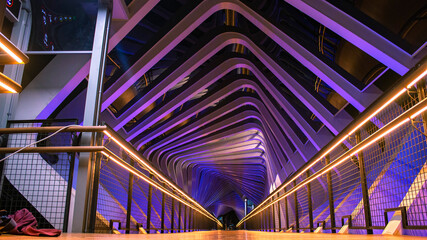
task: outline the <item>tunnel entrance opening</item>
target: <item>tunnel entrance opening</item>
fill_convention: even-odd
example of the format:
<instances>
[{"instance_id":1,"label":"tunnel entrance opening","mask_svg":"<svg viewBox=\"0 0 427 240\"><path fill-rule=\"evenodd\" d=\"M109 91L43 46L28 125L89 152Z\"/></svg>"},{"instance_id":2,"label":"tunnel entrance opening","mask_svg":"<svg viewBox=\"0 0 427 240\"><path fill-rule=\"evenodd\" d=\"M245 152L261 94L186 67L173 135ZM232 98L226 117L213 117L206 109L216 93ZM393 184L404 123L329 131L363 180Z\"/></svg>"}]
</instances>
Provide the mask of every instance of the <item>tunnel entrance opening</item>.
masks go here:
<instances>
[{"instance_id":1,"label":"tunnel entrance opening","mask_svg":"<svg viewBox=\"0 0 427 240\"><path fill-rule=\"evenodd\" d=\"M236 226L239 221L239 220L236 213L233 210L229 212L221 216L220 215L220 220L222 217L223 221L224 229L227 230L236 230Z\"/></svg>"}]
</instances>

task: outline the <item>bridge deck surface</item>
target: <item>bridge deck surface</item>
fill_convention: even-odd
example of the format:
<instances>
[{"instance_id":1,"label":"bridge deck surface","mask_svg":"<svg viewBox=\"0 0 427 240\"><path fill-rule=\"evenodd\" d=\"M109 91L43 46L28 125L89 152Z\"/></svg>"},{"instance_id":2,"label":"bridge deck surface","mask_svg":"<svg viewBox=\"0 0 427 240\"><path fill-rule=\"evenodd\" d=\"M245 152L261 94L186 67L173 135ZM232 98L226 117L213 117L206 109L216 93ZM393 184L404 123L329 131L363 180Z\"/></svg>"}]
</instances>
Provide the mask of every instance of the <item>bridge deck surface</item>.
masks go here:
<instances>
[{"instance_id":1,"label":"bridge deck surface","mask_svg":"<svg viewBox=\"0 0 427 240\"><path fill-rule=\"evenodd\" d=\"M186 233L160 234L151 234L147 235L137 234L124 234L120 235L104 234L90 234L68 233L62 234L60 237L52 239L73 239L71 240L81 239L90 240L123 239L130 240L128 239L167 240L220 240L224 239L235 240L272 240L276 239L309 240L313 240L317 239L322 240L330 239L331 240L335 239L344 240L370 240L376 239L393 240L426 239L426 237L400 236L369 235L331 234L321 233L323 234L305 233L277 233L248 231L240 230L238 231L205 231ZM27 240L32 240L40 238L38 237L34 237L10 235L5 234L0 237L2 239Z\"/></svg>"}]
</instances>

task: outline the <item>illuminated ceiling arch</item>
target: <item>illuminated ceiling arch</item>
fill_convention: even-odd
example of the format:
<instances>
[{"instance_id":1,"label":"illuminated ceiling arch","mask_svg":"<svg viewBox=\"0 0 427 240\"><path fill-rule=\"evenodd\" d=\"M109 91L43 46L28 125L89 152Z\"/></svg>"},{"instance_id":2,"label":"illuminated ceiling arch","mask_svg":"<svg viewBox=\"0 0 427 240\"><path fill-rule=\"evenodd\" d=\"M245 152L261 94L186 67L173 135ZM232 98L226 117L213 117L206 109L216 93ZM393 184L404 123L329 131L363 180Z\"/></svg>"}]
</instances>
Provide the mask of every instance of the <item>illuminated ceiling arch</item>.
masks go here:
<instances>
[{"instance_id":1,"label":"illuminated ceiling arch","mask_svg":"<svg viewBox=\"0 0 427 240\"><path fill-rule=\"evenodd\" d=\"M381 90L373 84L364 85L352 75L289 30L271 21L265 13L248 1L228 0L191 1L184 3L184 10L172 14L167 24L158 29L143 21L151 12L168 15L155 8L162 0L133 1L129 6L129 18L116 25L116 31L110 39L109 51L118 51L121 39L128 38L143 45L137 52L123 56L129 65L115 72L106 82L103 98L102 113L103 120L117 131L158 167L206 207L218 216L233 208L241 218L244 197L258 203L265 196L276 179L283 180L307 161L348 125L358 113L351 115L344 106L350 106L360 112L364 110L382 94ZM413 57L398 46L325 0L284 0L321 24L385 66L402 75L412 67ZM225 10L233 10L251 26L246 28L236 23L234 27L221 25L202 31L204 22ZM324 87L340 96L346 104L336 108L300 75L315 76L323 81ZM136 39L134 30L143 25L152 29L150 41ZM260 39L271 42L272 47L286 54L287 62L281 61ZM171 60L169 54L179 50L184 41L193 42L193 46L187 46L184 53ZM136 86L148 73L158 71L140 90ZM125 104L114 111L114 102L126 98ZM286 65L294 62L301 75L296 74L293 68ZM204 33L201 38L194 38L196 30ZM168 66L156 67L162 62L173 61ZM126 100L127 91L137 92ZM237 54L237 46L244 50Z\"/></svg>"}]
</instances>

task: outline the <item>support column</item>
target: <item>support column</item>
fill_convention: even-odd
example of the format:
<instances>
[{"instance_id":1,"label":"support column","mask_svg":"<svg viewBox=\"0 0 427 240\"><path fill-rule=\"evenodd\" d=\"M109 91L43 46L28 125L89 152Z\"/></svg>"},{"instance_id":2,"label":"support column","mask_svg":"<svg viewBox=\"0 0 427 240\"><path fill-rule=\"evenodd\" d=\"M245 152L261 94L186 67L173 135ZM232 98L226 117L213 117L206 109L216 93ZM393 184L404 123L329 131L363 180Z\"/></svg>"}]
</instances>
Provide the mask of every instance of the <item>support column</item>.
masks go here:
<instances>
[{"instance_id":1,"label":"support column","mask_svg":"<svg viewBox=\"0 0 427 240\"><path fill-rule=\"evenodd\" d=\"M134 177L133 173L129 172L129 176L128 191L127 209L126 224L126 234L129 234L130 232L131 214L132 208L133 191L133 187ZM134 164L134 160L130 160L130 165L133 166Z\"/></svg>"},{"instance_id":2,"label":"support column","mask_svg":"<svg viewBox=\"0 0 427 240\"><path fill-rule=\"evenodd\" d=\"M417 89L418 97L419 101L420 101L426 98L426 78L425 76L424 78L420 80L417 84ZM423 126L425 134L427 131L427 113L425 112L421 114L423 122Z\"/></svg>"},{"instance_id":3,"label":"support column","mask_svg":"<svg viewBox=\"0 0 427 240\"><path fill-rule=\"evenodd\" d=\"M307 194L308 200L309 216L309 220L310 232L313 232L314 227L313 216L312 195L311 197L311 183L308 183L307 186ZM306 176L308 179L310 175L309 170L306 172Z\"/></svg>"},{"instance_id":4,"label":"support column","mask_svg":"<svg viewBox=\"0 0 427 240\"><path fill-rule=\"evenodd\" d=\"M361 181L362 195L364 208L365 224L367 228L371 227L372 225L371 214L369 200L369 196L366 177L365 166L363 154L363 150L358 153L358 158L360 174ZM356 145L360 143L361 141L360 131L358 129L355 134L356 141ZM371 229L367 229L367 234L373 234L373 230Z\"/></svg>"},{"instance_id":5,"label":"support column","mask_svg":"<svg viewBox=\"0 0 427 240\"><path fill-rule=\"evenodd\" d=\"M268 233L271 229L271 207L269 207L267 211L267 217L266 215L267 225L267 231Z\"/></svg>"},{"instance_id":6,"label":"support column","mask_svg":"<svg viewBox=\"0 0 427 240\"><path fill-rule=\"evenodd\" d=\"M271 205L272 211L272 222L273 220L272 224L273 228L273 232L276 232L276 226L275 217L275 213L274 204ZM274 199L274 197L273 197L271 201L275 200Z\"/></svg>"},{"instance_id":7,"label":"support column","mask_svg":"<svg viewBox=\"0 0 427 240\"><path fill-rule=\"evenodd\" d=\"M297 191L294 192L294 196L295 212L295 227L297 232L299 232L299 217L298 206ZM295 179L294 184L295 187L297 184Z\"/></svg>"},{"instance_id":8,"label":"support column","mask_svg":"<svg viewBox=\"0 0 427 240\"><path fill-rule=\"evenodd\" d=\"M288 230L290 226L289 225L289 221L288 206L288 201L286 196L285 199L285 206L286 222L286 230ZM286 188L285 189L286 191Z\"/></svg>"},{"instance_id":9,"label":"support column","mask_svg":"<svg viewBox=\"0 0 427 240\"><path fill-rule=\"evenodd\" d=\"M278 219L278 227L280 233L282 227L281 224L281 212L280 201L277 202ZM277 193L277 197L279 197L279 193Z\"/></svg>"},{"instance_id":10,"label":"support column","mask_svg":"<svg viewBox=\"0 0 427 240\"><path fill-rule=\"evenodd\" d=\"M152 185L149 185L148 196L147 207L147 211L146 228L147 234L150 234L151 222L151 218L152 200L152 194L153 188L152 190ZM152 178L154 176L150 174L150 178Z\"/></svg>"},{"instance_id":11,"label":"support column","mask_svg":"<svg viewBox=\"0 0 427 240\"><path fill-rule=\"evenodd\" d=\"M331 229L332 233L336 233L335 227L336 227L335 213L334 208L334 204L333 193L332 184L331 171L328 171L327 176L326 174L327 179L328 193L329 204L330 216L330 221ZM327 166L330 162L330 158L329 154L325 157L326 164Z\"/></svg>"},{"instance_id":12,"label":"support column","mask_svg":"<svg viewBox=\"0 0 427 240\"><path fill-rule=\"evenodd\" d=\"M163 191L162 194L162 202L161 217L161 233L164 233L165 229L165 199L166 201L165 197L165 193Z\"/></svg>"},{"instance_id":13,"label":"support column","mask_svg":"<svg viewBox=\"0 0 427 240\"><path fill-rule=\"evenodd\" d=\"M95 30L90 67L90 75L88 84L83 123L84 126L94 126L99 125L99 119L101 100L102 87L104 76L105 59L107 53L109 28L111 20L111 12L112 2L109 0L100 0L98 6L98 11ZM79 159L76 192L72 229L73 232L87 232L91 227L90 231L94 231L96 216L97 194L97 185L94 184L95 176L95 170L96 153L81 153ZM81 139L81 146L92 146L96 144L96 133L83 133Z\"/></svg>"},{"instance_id":14,"label":"support column","mask_svg":"<svg viewBox=\"0 0 427 240\"><path fill-rule=\"evenodd\" d=\"M184 205L184 222L183 231L186 232L187 222L187 207L188 206Z\"/></svg>"}]
</instances>

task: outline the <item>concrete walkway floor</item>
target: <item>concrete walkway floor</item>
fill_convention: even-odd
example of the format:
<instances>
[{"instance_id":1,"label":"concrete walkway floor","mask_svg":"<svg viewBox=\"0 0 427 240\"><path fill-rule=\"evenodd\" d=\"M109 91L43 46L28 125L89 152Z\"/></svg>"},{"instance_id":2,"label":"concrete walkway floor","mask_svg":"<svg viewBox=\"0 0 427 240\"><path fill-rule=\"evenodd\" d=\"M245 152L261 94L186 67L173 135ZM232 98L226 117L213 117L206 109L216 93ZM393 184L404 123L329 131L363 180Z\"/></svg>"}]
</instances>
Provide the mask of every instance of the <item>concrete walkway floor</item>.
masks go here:
<instances>
[{"instance_id":1,"label":"concrete walkway floor","mask_svg":"<svg viewBox=\"0 0 427 240\"><path fill-rule=\"evenodd\" d=\"M47 238L43 237L45 239L68 239L103 240L109 239L113 240L118 239L162 240L218 240L222 239L237 240L272 240L276 239L309 240L313 240L317 239L322 240L331 240L335 239L344 240L372 240L376 239L385 240L392 240L427 239L427 237L399 236L369 235L359 235L325 234L303 233L276 233L249 231L240 230L238 231L204 231L187 233L157 234L144 235L140 234L124 234L120 235L106 234L89 234L67 233L63 234L59 237L55 238ZM0 239L29 240L40 239L41 237L34 237L10 235L0 235Z\"/></svg>"}]
</instances>

